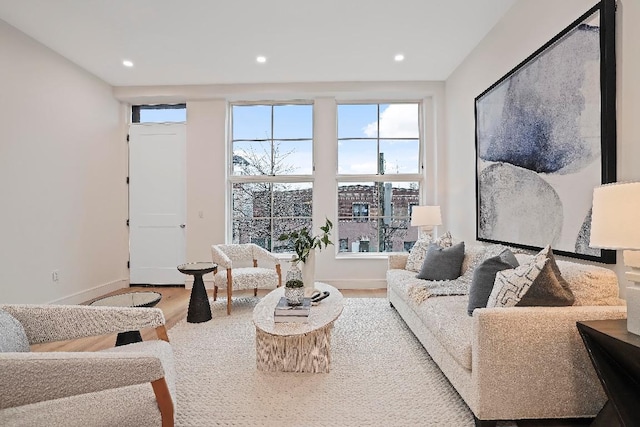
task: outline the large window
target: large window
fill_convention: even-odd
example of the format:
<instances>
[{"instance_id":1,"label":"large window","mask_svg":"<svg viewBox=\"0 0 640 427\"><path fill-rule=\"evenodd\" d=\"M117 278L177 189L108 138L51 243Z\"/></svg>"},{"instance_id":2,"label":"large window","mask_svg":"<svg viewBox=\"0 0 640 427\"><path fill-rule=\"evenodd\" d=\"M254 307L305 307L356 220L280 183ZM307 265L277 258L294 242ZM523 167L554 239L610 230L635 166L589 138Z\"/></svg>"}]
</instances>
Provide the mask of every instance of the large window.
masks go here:
<instances>
[{"instance_id":1,"label":"large window","mask_svg":"<svg viewBox=\"0 0 640 427\"><path fill-rule=\"evenodd\" d=\"M238 104L231 107L231 157L230 174L232 205L232 237L234 243L255 243L273 252L283 252L291 250L284 243L277 240L280 234L305 226L311 227L312 206L313 134L313 105L299 104L244 105Z\"/></svg>"},{"instance_id":2,"label":"large window","mask_svg":"<svg viewBox=\"0 0 640 427\"><path fill-rule=\"evenodd\" d=\"M338 239L349 243L348 252L400 252L407 249L405 242L416 241L417 230L409 226L411 206L419 204L420 187L422 182L420 147L420 112L419 103L359 104L338 104Z\"/></svg>"}]
</instances>

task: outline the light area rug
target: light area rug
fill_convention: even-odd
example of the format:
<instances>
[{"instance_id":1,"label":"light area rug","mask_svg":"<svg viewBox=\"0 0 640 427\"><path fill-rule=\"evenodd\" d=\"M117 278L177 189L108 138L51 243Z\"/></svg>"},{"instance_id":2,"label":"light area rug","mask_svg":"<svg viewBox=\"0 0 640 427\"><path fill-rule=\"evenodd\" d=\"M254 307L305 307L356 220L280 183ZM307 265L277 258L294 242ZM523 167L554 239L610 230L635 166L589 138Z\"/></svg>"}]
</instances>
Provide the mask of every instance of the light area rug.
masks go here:
<instances>
[{"instance_id":1,"label":"light area rug","mask_svg":"<svg viewBox=\"0 0 640 427\"><path fill-rule=\"evenodd\" d=\"M322 374L261 372L256 369L255 346L255 330L251 315L258 298L235 298L231 316L226 316L226 300L212 302L213 319L207 323L193 324L182 321L168 332L174 350L177 374L176 426L296 426L433 426L470 427L474 425L472 413L386 299L376 298L347 298L342 314L335 323L332 335L331 373Z\"/></svg>"}]
</instances>

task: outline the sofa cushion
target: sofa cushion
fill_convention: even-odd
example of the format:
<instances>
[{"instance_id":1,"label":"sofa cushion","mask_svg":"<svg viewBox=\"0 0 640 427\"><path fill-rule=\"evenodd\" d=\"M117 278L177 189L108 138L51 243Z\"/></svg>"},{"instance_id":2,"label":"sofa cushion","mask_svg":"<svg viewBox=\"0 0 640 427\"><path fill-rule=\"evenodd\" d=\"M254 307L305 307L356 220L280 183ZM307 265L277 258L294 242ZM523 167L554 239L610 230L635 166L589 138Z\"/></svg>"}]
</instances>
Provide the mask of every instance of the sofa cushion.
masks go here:
<instances>
[{"instance_id":1,"label":"sofa cushion","mask_svg":"<svg viewBox=\"0 0 640 427\"><path fill-rule=\"evenodd\" d=\"M429 245L426 256L420 271L416 277L420 279L431 280L453 280L460 277L462 265L465 253L464 246L464 241L449 247L441 247L435 244Z\"/></svg>"},{"instance_id":2,"label":"sofa cushion","mask_svg":"<svg viewBox=\"0 0 640 427\"><path fill-rule=\"evenodd\" d=\"M427 300L413 309L424 324L451 356L463 367L468 370L472 370L472 335L473 329L472 318L466 314L467 296L438 296Z\"/></svg>"},{"instance_id":3,"label":"sofa cushion","mask_svg":"<svg viewBox=\"0 0 640 427\"><path fill-rule=\"evenodd\" d=\"M30 350L29 342L24 328L20 322L8 312L0 309L0 352L29 352Z\"/></svg>"},{"instance_id":4,"label":"sofa cushion","mask_svg":"<svg viewBox=\"0 0 640 427\"><path fill-rule=\"evenodd\" d=\"M419 272L425 259L428 248L431 243L434 243L443 248L452 246L452 237L449 231L444 234L434 241L430 235L420 237L413 246L409 254L405 268L407 270L415 272Z\"/></svg>"},{"instance_id":5,"label":"sofa cushion","mask_svg":"<svg viewBox=\"0 0 640 427\"><path fill-rule=\"evenodd\" d=\"M619 298L619 289L618 278L614 271L610 269L595 265L589 264L580 264L572 261L556 260L556 264L561 272L562 276L566 281L575 299L573 305L580 306L625 305L625 301ZM520 264L530 263L534 256L517 252L515 255Z\"/></svg>"},{"instance_id":6,"label":"sofa cushion","mask_svg":"<svg viewBox=\"0 0 640 427\"><path fill-rule=\"evenodd\" d=\"M584 264L578 264L574 262L558 260L557 264L569 286L575 299L574 305L584 306L617 305L625 305L625 301L619 298L619 288L617 275L611 270L600 266Z\"/></svg>"},{"instance_id":7,"label":"sofa cushion","mask_svg":"<svg viewBox=\"0 0 640 427\"><path fill-rule=\"evenodd\" d=\"M489 297L494 286L495 279L497 272L508 269L517 268L519 264L513 253L509 249L505 249L498 255L486 259L476 267L471 284L469 294L468 310L468 315L471 316L474 309L486 307Z\"/></svg>"}]
</instances>

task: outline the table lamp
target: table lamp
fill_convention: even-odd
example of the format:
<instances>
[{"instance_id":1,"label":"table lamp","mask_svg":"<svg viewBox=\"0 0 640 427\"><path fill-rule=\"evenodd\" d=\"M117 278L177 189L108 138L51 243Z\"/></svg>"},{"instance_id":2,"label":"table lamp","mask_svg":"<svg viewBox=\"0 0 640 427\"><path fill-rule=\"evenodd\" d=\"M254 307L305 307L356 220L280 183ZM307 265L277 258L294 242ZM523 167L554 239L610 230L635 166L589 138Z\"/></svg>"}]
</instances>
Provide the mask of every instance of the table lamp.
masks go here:
<instances>
[{"instance_id":1,"label":"table lamp","mask_svg":"<svg viewBox=\"0 0 640 427\"><path fill-rule=\"evenodd\" d=\"M627 328L629 332L640 335L640 252L634 252L640 249L640 182L633 183L616 183L603 185L594 189L590 242L590 247L606 249L624 249L624 265L632 268L626 273L626 278L634 284L626 288L627 314Z\"/></svg>"},{"instance_id":2,"label":"table lamp","mask_svg":"<svg viewBox=\"0 0 640 427\"><path fill-rule=\"evenodd\" d=\"M413 206L411 214L411 226L416 226L420 227L420 232L430 236L434 227L434 226L441 225L442 223L440 206Z\"/></svg>"}]
</instances>

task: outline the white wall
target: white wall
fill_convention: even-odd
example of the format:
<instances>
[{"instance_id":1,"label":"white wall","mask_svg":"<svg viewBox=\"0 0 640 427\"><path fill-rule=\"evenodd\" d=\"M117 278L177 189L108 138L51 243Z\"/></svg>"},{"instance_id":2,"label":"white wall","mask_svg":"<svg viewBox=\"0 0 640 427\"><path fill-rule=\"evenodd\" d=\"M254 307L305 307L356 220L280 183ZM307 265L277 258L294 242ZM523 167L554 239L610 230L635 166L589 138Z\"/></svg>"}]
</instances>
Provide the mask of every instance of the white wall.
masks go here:
<instances>
[{"instance_id":1,"label":"white wall","mask_svg":"<svg viewBox=\"0 0 640 427\"><path fill-rule=\"evenodd\" d=\"M126 263L128 256L126 183L127 144L122 138L125 111L113 97L111 87L4 22L0 21L0 147L0 243L0 302L9 303L80 302L125 285L128 278ZM53 270L59 270L59 281L54 283L51 276Z\"/></svg>"},{"instance_id":2,"label":"white wall","mask_svg":"<svg viewBox=\"0 0 640 427\"><path fill-rule=\"evenodd\" d=\"M337 187L335 177L337 162L335 155L337 128L336 115L336 102L343 100L355 101L422 100L426 106L424 113L426 149L424 154L426 161L424 200L431 202L437 199L437 176L436 157L444 151L437 148L444 142L444 123L442 114L435 114L444 108L444 82L359 82L345 83L333 83L241 85L174 86L156 87L116 87L114 93L119 100L134 103L187 102L187 262L210 260L210 244L224 242L229 237L227 219L228 209L225 205L229 189L225 179L228 166L228 148L226 122L228 103L234 101L305 99L314 101L314 155L315 171L313 211L314 225L323 224L325 216L337 224ZM329 247L318 254L316 265L316 279L344 288L386 288L385 274L387 266L387 256L372 254L366 257L340 254L336 256L334 247ZM205 277L205 281L210 285L212 277ZM333 241L338 232L334 228ZM192 281L186 277L187 287ZM283 263L284 272L289 263Z\"/></svg>"},{"instance_id":3,"label":"white wall","mask_svg":"<svg viewBox=\"0 0 640 427\"><path fill-rule=\"evenodd\" d=\"M454 234L467 241L475 240L475 181L474 98L482 92L595 4L595 0L540 0L536 1L519 0L446 81L446 108L447 160L445 164L446 197L443 202L447 208L443 210ZM619 0L617 15L617 119L618 133L617 148L618 180L640 180L640 125L638 104L640 99L640 53L638 49L640 13L640 3L636 0ZM615 267L624 288L622 256L619 252L618 263Z\"/></svg>"}]
</instances>

